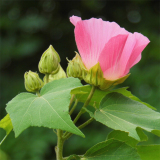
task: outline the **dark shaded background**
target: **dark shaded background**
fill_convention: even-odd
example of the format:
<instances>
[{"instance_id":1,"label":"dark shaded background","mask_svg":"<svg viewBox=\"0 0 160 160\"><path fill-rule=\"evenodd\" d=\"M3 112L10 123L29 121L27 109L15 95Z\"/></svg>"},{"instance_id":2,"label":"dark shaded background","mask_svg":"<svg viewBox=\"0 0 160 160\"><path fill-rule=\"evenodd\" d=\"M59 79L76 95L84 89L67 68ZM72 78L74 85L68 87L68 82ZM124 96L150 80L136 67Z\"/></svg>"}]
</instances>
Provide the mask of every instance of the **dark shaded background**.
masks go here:
<instances>
[{"instance_id":1,"label":"dark shaded background","mask_svg":"<svg viewBox=\"0 0 160 160\"><path fill-rule=\"evenodd\" d=\"M61 57L61 65L65 70L67 66L66 56L71 60L75 54L73 53L77 50L74 38L74 27L69 21L69 17L73 15L81 16L84 19L88 19L92 17L101 18L104 20L117 22L120 26L131 32L140 32L149 38L151 42L150 43L143 52L141 61L131 69L131 76L120 86L130 86L129 90L142 100L152 105L160 112L160 28L160 14L159 10L160 2L153 0L149 1L145 0L125 1L117 1L113 0L107 1L94 0L70 1L57 1L53 0L37 1L25 1L1 0L0 3L0 59L0 119L6 115L5 108L6 103L19 93L25 91L23 75L27 70L38 71L37 67L41 54L52 44ZM44 128L33 127L24 131L18 138L14 139L14 132L11 133L1 147L0 152L1 156L3 156L3 160L7 159L14 160L50 160L55 158L54 148L56 144L56 137L51 130ZM83 154L88 148L97 143L106 139L107 135L111 130L94 121L88 129L84 129L83 131L86 135L86 139L76 136L67 141L65 145L64 155L67 156L74 153L79 154ZM149 141L142 144L160 143L160 139L153 135L145 132L149 137ZM2 138L5 133L1 128L0 131L0 138ZM81 122L87 119L88 115L86 114Z\"/></svg>"}]
</instances>

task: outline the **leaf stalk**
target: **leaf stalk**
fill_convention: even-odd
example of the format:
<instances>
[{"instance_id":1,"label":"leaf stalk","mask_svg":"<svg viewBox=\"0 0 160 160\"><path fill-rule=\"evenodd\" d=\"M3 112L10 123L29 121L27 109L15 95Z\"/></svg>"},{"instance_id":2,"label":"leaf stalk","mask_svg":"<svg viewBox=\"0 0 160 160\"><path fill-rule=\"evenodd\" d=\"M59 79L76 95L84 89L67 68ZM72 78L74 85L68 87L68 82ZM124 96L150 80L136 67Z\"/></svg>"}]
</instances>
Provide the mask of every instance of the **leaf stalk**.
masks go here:
<instances>
[{"instance_id":1,"label":"leaf stalk","mask_svg":"<svg viewBox=\"0 0 160 160\"><path fill-rule=\"evenodd\" d=\"M92 86L91 91L89 95L82 108L76 117L73 122L76 123L80 117L84 112L84 107L85 109L88 105L93 95L96 88L95 86Z\"/></svg>"}]
</instances>

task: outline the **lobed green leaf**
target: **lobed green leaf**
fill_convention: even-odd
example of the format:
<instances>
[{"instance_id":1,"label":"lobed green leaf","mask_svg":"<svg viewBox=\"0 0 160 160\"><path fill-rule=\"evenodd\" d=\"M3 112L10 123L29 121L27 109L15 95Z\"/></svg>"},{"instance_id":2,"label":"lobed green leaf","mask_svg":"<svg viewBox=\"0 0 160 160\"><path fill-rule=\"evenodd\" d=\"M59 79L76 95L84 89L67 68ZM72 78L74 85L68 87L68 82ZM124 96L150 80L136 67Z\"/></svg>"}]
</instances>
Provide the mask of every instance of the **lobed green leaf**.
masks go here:
<instances>
[{"instance_id":1,"label":"lobed green leaf","mask_svg":"<svg viewBox=\"0 0 160 160\"><path fill-rule=\"evenodd\" d=\"M18 95L10 101L7 105L6 109L9 114L10 115L16 137L23 131L27 128L31 126L35 126L42 127L40 126L56 129L61 129L81 136L84 137L84 134L76 127L72 121L68 112L68 107L70 102L71 94L70 96L70 91L75 88L81 86L80 80L75 78L66 78L64 79L56 80L49 83L44 86L40 92L41 96L39 97L36 95L29 93L22 93Z\"/></svg>"},{"instance_id":2,"label":"lobed green leaf","mask_svg":"<svg viewBox=\"0 0 160 160\"><path fill-rule=\"evenodd\" d=\"M138 135L137 131L136 131L138 127L143 129L149 132L151 132L159 136L160 136L160 113L157 112L149 108L145 105L139 102L126 97L119 93L108 93L103 99L100 104L100 108L95 111L94 115L93 115L89 112L91 116L93 116L94 117L96 121L100 122L105 125L113 129L128 132L130 137L132 137L139 141L140 141L139 135Z\"/></svg>"}]
</instances>

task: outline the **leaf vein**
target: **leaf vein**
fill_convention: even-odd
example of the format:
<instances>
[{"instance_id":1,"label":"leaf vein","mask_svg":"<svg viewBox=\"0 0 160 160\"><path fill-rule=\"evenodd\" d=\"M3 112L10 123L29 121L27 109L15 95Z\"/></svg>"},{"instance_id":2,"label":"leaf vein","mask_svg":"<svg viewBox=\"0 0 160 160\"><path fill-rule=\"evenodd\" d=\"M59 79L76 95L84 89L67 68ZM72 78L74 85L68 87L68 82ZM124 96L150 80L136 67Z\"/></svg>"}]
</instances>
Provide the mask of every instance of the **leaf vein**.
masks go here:
<instances>
[{"instance_id":1,"label":"leaf vein","mask_svg":"<svg viewBox=\"0 0 160 160\"><path fill-rule=\"evenodd\" d=\"M41 98L48 103L51 108L57 115L65 124L67 124L67 126L68 126L74 130L77 131L75 129L70 126L64 121L66 120L63 120L63 118L59 116L59 115L56 111L55 109L54 111L54 109L47 100L42 97L39 98Z\"/></svg>"}]
</instances>

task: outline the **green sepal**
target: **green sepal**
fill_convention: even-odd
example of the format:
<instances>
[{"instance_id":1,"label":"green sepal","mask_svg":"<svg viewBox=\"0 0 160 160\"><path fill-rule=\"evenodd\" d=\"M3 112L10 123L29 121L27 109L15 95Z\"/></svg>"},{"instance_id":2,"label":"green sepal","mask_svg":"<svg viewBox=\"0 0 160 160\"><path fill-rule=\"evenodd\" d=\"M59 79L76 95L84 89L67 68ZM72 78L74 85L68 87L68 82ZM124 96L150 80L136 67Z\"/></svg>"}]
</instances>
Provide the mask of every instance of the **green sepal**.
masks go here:
<instances>
[{"instance_id":1,"label":"green sepal","mask_svg":"<svg viewBox=\"0 0 160 160\"><path fill-rule=\"evenodd\" d=\"M96 86L102 90L107 90L113 88L117 85L122 83L128 78L130 74L127 75L118 79L112 81L110 80L105 79L103 75L103 73L100 66L99 61L98 63L91 68L92 69L86 70L88 69L83 69L83 74L82 78L88 83L92 85Z\"/></svg>"},{"instance_id":2,"label":"green sepal","mask_svg":"<svg viewBox=\"0 0 160 160\"><path fill-rule=\"evenodd\" d=\"M88 70L83 63L83 62L79 54L76 51L76 55L70 62L68 59L69 63L67 69L67 76L70 77L76 77L81 79L88 83L101 89L102 90L106 90L112 88L117 85L124 82L129 76L130 74L127 75L118 79L112 81L104 78L102 68L101 70L100 64L99 62Z\"/></svg>"}]
</instances>

